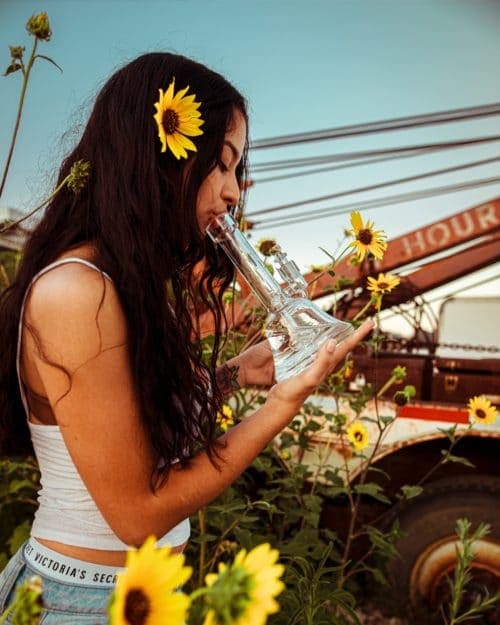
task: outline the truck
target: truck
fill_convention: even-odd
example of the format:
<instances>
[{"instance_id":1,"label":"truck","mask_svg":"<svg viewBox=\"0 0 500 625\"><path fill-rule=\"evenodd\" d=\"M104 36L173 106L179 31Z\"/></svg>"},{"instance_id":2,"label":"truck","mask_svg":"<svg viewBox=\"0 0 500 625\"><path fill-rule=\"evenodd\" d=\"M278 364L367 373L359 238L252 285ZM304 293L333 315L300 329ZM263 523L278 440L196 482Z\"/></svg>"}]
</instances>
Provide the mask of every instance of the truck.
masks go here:
<instances>
[{"instance_id":1,"label":"truck","mask_svg":"<svg viewBox=\"0 0 500 625\"><path fill-rule=\"evenodd\" d=\"M371 260L355 267L346 260L335 268L336 275L351 280L351 294L370 276L393 271L400 276L401 286L385 296L381 307L393 308L413 302L413 334L409 337L386 336L376 353L354 353L353 386L371 383L377 392L396 365L406 367L406 383L415 386L416 394L410 403L398 408L392 400L394 387L383 393L379 411L396 417L371 465L390 476L383 488L394 496L404 484L416 484L426 476L423 493L405 503L397 512L404 537L396 544L400 555L390 566L392 579L401 597L408 597L416 605L423 602L435 609L450 597L446 579L456 564L456 519L468 518L474 528L484 521L491 526L490 533L476 543L469 594L486 586L492 594L500 588L500 421L487 425L475 422L471 427L467 403L473 396L483 396L498 406L500 402L500 297L467 297L461 294L443 300L434 328L423 330L420 324L426 304L422 297L425 293L500 261L500 198L496 198L417 229L391 240L382 261ZM447 462L429 475L435 465L452 426L464 432L453 451L457 458L465 458L467 462ZM365 305L368 296L365 290L356 297L344 297L336 302L335 315L350 319ZM314 298L328 292L332 278L326 275L312 283L310 296ZM334 527L337 519L326 503L324 522ZM326 441L318 436L315 443L323 446ZM355 481L357 472L355 467L350 478Z\"/></svg>"},{"instance_id":2,"label":"truck","mask_svg":"<svg viewBox=\"0 0 500 625\"><path fill-rule=\"evenodd\" d=\"M423 483L423 493L398 506L397 514L403 535L396 544L401 557L391 563L389 569L398 596L416 605L425 604L434 609L449 598L446 578L455 567L457 538L455 530L457 518L468 518L474 528L484 521L491 526L490 533L475 544L475 555L468 592L486 587L492 594L500 588L500 423L471 425L467 402L474 396L483 396L495 404L500 404L500 297L467 298L461 295L444 300L433 328L422 328L420 321L426 316L425 293L500 261L500 198L496 198L406 233L390 241L382 261L370 257L361 264L353 264L348 258L335 265L335 276L330 272L305 274L311 299L324 298L335 291L339 276L346 287L335 296L335 317L351 319L365 306L370 295L364 287L367 277L394 271L401 280L400 286L383 297L382 310L406 308L404 314L409 315L408 302L412 307L413 331L410 337L385 335L377 352L360 351L353 354L352 392L370 383L378 391L395 366L406 367L406 383L415 386L416 394L406 406L397 406L392 399L393 387L379 398L377 411L395 419L371 463L379 474L391 477L383 483L386 494L395 498L403 485ZM313 434L310 462L313 466L320 447L328 449L328 461L333 469L344 461L344 448L326 428ZM245 283L240 283L241 299L232 303L229 324L246 329L251 325L252 296ZM334 501L325 501L322 520L325 526L338 531L343 513ZM450 431L458 435L453 445L453 462L439 463L443 447L450 442ZM362 461L354 456L350 461L350 481L355 482L362 469ZM385 507L374 503L366 518L378 518ZM332 399L325 396L318 398L322 409L331 409Z\"/></svg>"}]
</instances>

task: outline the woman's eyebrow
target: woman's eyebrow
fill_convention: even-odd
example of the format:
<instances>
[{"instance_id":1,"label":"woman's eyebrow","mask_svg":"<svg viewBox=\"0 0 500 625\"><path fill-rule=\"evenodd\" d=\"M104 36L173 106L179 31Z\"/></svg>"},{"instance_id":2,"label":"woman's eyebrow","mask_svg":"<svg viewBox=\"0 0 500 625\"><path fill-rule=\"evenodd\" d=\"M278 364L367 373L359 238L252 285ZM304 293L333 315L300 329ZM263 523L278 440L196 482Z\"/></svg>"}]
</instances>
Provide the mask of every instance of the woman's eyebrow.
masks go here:
<instances>
[{"instance_id":1,"label":"woman's eyebrow","mask_svg":"<svg viewBox=\"0 0 500 625\"><path fill-rule=\"evenodd\" d=\"M241 158L241 156L238 151L234 144L230 141L228 140L224 140L224 145L226 145L230 148L233 155L233 159L237 161L238 163Z\"/></svg>"}]
</instances>

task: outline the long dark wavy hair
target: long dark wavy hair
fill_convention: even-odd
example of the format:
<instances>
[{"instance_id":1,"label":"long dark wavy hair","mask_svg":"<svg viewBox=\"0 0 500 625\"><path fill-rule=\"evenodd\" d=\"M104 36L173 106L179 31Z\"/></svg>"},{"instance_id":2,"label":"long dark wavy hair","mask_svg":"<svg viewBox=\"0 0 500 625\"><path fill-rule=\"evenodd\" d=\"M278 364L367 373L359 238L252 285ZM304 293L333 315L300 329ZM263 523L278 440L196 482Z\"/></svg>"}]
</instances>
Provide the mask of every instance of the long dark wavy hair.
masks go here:
<instances>
[{"instance_id":1,"label":"long dark wavy hair","mask_svg":"<svg viewBox=\"0 0 500 625\"><path fill-rule=\"evenodd\" d=\"M16 370L16 346L22 301L34 275L65 252L89 241L96 249L94 263L112 278L127 320L131 370L142 417L155 453L155 466L160 463L160 478L165 476L174 457L186 464L196 449L205 448L213 459L217 454L215 419L223 401L215 380L215 364L221 341L220 330L223 320L222 291L233 279L233 267L208 239L200 233L196 218L196 198L201 183L219 162L226 130L230 129L235 109L247 119L247 105L240 93L219 74L183 56L166 53L145 54L116 72L100 91L80 142L61 165L58 184L67 176L72 165L80 159L92 163L88 185L77 195L65 188L53 199L25 247L16 280L2 296L0 306L0 453L17 455L32 452L26 416L20 398ZM201 105L203 135L194 138L198 151L179 161L169 152L162 154L153 108L161 88L166 89L174 76L177 90L188 86ZM210 367L203 363L198 326L191 313L201 304L214 315L215 338ZM242 188L246 174L247 143L237 174Z\"/></svg>"}]
</instances>

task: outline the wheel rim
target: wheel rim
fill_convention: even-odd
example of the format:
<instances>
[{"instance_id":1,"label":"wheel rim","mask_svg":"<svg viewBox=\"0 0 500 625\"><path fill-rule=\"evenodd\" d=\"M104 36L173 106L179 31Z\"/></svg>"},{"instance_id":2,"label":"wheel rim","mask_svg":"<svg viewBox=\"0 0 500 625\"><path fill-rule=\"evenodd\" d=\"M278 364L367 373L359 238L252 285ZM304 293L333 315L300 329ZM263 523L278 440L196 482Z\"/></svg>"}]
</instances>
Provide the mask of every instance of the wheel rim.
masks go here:
<instances>
[{"instance_id":1,"label":"wheel rim","mask_svg":"<svg viewBox=\"0 0 500 625\"><path fill-rule=\"evenodd\" d=\"M436 608L441 604L446 603L450 596L449 586L447 580L448 576L452 575L456 562L456 550L459 545L456 535L451 535L429 545L419 556L412 570L410 581L410 592L412 601L415 605L423 597L431 607ZM472 595L476 594L476 589L483 594L485 586L490 592L495 592L500 586L500 544L496 541L485 538L475 542L473 546L474 559L471 566L471 573L472 579L468 587L468 593Z\"/></svg>"}]
</instances>

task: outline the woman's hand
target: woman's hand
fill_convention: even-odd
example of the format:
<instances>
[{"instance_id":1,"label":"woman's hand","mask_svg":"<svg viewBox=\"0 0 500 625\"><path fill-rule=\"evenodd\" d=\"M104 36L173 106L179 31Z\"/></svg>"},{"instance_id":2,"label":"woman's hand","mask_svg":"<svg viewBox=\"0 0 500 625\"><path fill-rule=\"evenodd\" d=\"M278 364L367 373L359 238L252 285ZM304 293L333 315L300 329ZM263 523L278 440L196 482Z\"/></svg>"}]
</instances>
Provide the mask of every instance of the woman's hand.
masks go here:
<instances>
[{"instance_id":1,"label":"woman's hand","mask_svg":"<svg viewBox=\"0 0 500 625\"><path fill-rule=\"evenodd\" d=\"M275 382L274 371L274 362L270 346L268 341L264 340L257 344L252 346L237 356L229 360L217 370L217 379L219 386L223 394L227 395L241 387L251 385L269 387Z\"/></svg>"},{"instance_id":2,"label":"woman's hand","mask_svg":"<svg viewBox=\"0 0 500 625\"><path fill-rule=\"evenodd\" d=\"M318 351L316 361L301 373L275 385L269 391L266 403L280 402L281 406L285 405L295 414L306 400L329 374L344 360L347 355L373 328L375 323L371 320L367 320L350 336L337 346L334 340L327 340Z\"/></svg>"}]
</instances>

